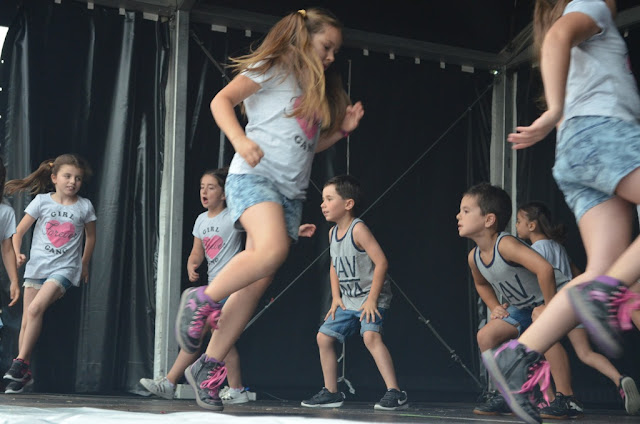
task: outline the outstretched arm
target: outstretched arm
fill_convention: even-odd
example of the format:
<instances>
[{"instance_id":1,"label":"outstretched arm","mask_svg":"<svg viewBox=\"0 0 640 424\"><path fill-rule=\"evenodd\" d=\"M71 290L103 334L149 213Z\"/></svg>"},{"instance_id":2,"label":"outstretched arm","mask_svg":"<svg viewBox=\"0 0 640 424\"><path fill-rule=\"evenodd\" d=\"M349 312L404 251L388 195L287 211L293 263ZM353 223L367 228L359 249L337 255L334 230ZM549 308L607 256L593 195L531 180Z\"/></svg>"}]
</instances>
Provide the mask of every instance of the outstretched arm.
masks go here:
<instances>
[{"instance_id":1,"label":"outstretched arm","mask_svg":"<svg viewBox=\"0 0 640 424\"><path fill-rule=\"evenodd\" d=\"M562 118L565 98L567 77L570 63L570 49L601 31L594 20L584 13L572 12L559 18L548 31L543 42L540 61L541 72L544 85L544 91L548 109L528 127L516 127L516 133L509 134L508 141L512 143L513 149L522 149L531 146L546 137Z\"/></svg>"}]
</instances>

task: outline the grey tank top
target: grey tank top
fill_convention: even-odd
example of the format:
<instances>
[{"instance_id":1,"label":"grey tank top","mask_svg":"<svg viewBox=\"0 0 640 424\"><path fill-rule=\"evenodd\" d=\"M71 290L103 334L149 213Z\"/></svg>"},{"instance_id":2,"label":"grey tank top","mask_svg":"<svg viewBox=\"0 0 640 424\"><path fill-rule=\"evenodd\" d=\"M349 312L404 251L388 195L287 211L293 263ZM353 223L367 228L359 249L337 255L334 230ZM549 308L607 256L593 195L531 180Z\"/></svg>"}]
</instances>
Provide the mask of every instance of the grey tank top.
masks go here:
<instances>
[{"instance_id":1,"label":"grey tank top","mask_svg":"<svg viewBox=\"0 0 640 424\"><path fill-rule=\"evenodd\" d=\"M352 222L343 238L338 238L338 229L335 225L331 231L330 253L332 261L340 283L341 297L345 307L349 310L358 310L367 299L371 288L375 266L366 252L356 247L353 237L353 229L355 225L363 221L356 217ZM385 278L384 284L378 299L378 307L388 309L390 305L392 296L389 279Z\"/></svg>"},{"instance_id":2,"label":"grey tank top","mask_svg":"<svg viewBox=\"0 0 640 424\"><path fill-rule=\"evenodd\" d=\"M520 309L531 308L543 304L544 300L536 275L524 267L518 264L508 262L500 255L498 247L501 240L505 237L514 237L505 232L499 234L494 246L493 258L490 264L485 264L480 257L480 250L476 246L474 257L475 264L480 272L493 288L497 295L502 295L502 301L510 304Z\"/></svg>"}]
</instances>

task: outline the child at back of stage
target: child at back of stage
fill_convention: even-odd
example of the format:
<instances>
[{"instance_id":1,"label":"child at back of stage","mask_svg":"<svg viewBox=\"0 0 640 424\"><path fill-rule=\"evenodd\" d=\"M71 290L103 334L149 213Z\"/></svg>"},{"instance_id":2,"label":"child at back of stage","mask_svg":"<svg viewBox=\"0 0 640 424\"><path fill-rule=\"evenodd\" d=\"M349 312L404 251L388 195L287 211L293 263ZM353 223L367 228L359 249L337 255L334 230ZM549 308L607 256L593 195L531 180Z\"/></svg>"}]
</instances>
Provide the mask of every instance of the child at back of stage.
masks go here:
<instances>
[{"instance_id":1,"label":"child at back of stage","mask_svg":"<svg viewBox=\"0 0 640 424\"><path fill-rule=\"evenodd\" d=\"M189 280L193 283L199 280L197 269L206 258L208 281L212 281L225 264L243 248L242 234L234 228L229 211L226 207L224 190L228 169L207 170L200 179L200 189L199 193L202 206L207 209L197 217L193 229L193 246L187 262L187 271ZM166 399L173 399L177 383L184 374L185 369L197 359L198 353L190 353L180 350L179 354L167 375L154 380L143 377L140 382L149 392ZM230 386L221 397L225 404L247 403L249 399L241 380L240 361L237 350L234 345L224 359L228 370L227 377Z\"/></svg>"},{"instance_id":2,"label":"child at back of stage","mask_svg":"<svg viewBox=\"0 0 640 424\"><path fill-rule=\"evenodd\" d=\"M330 275L332 298L332 304L317 335L317 340L324 379L324 388L311 398L300 403L306 407L338 407L343 405L344 395L337 389L337 359L334 345L336 340L343 343L346 337L359 332L376 363L387 388L387 392L373 408L381 410L393 410L407 407L407 393L399 390L391 356L382 339L382 328L386 312L390 306L392 295L389 281L386 276L388 266L386 257L375 238L363 221L356 217L361 205L361 191L359 183L352 177L346 175L332 178L324 185L322 208L325 219L336 224L329 231L330 252L331 256Z\"/></svg>"},{"instance_id":3,"label":"child at back of stage","mask_svg":"<svg viewBox=\"0 0 640 424\"><path fill-rule=\"evenodd\" d=\"M177 337L183 351L192 352L198 349L206 321L215 327L221 312L221 300L233 294L224 306L224 318L220 324L222 330L214 333L205 354L185 372L187 379L196 389L198 405L213 410L223 409L217 393L226 373L222 360L241 333L249 319L260 297L287 256L291 241L297 239L303 201L308 184L314 153L328 148L357 127L364 112L360 103L351 106L337 75L330 67L341 44L341 24L332 14L319 8L291 13L275 24L255 51L235 60L238 75L214 97L211 103L212 113L218 125L230 141L236 152L231 164L226 186L227 204L235 223L247 232L246 249L238 254L224 267L207 288L192 290L183 294L176 324ZM248 120L247 126L243 130L233 108L243 101Z\"/></svg>"},{"instance_id":4,"label":"child at back of stage","mask_svg":"<svg viewBox=\"0 0 640 424\"><path fill-rule=\"evenodd\" d=\"M471 239L477 244L468 254L468 263L478 293L491 312L490 318L485 326L478 331L477 340L481 352L494 348L505 341L516 337L531 324L534 311L543 308L556 293L556 282L563 283L569 280L559 272L555 272L551 265L527 245L504 231L511 216L511 201L509 195L501 188L485 183L481 183L471 188L464 194L457 217L459 235ZM482 415L494 415L510 412L502 396L488 398L486 404L475 407L474 413ZM574 397L568 376L559 376L556 383L569 398ZM563 410L558 412L559 416L579 415L580 411ZM498 299L498 294L503 295L502 304ZM559 344L553 349L563 349Z\"/></svg>"},{"instance_id":5,"label":"child at back of stage","mask_svg":"<svg viewBox=\"0 0 640 424\"><path fill-rule=\"evenodd\" d=\"M539 202L531 202L520 206L517 213L516 227L518 235L521 239L532 241L531 247L539 253L553 266L571 279L580 274L580 270L571 262L562 242L565 238L566 231L563 225L552 225L551 214L547 206ZM634 380L630 376L621 375L612 363L604 356L592 350L586 331L581 325L569 332L568 336L580 360L608 377L616 385L623 400L627 413L634 415L640 410L640 395ZM556 399L564 400L562 396L556 396Z\"/></svg>"},{"instance_id":6,"label":"child at back of stage","mask_svg":"<svg viewBox=\"0 0 640 424\"><path fill-rule=\"evenodd\" d=\"M16 231L16 223L15 214L13 208L4 202L4 188L6 176L6 169L4 165L2 157L0 157L0 247L3 263L10 282L10 301L8 306L14 306L19 299L20 295L20 290L18 280L17 264L12 242L12 237Z\"/></svg>"},{"instance_id":7,"label":"child at back of stage","mask_svg":"<svg viewBox=\"0 0 640 424\"><path fill-rule=\"evenodd\" d=\"M60 298L73 286L79 286L81 281L87 283L89 276L89 263L95 246L96 236L96 218L93 203L77 194L83 183L91 174L90 166L76 155L65 154L41 163L37 170L24 179L8 181L4 190L9 194L27 190L36 196L29 204L13 238L13 246L19 267L26 263L24 278L23 314L19 338L19 353L4 377L10 381L4 393L18 393L34 382L30 367L31 355L40 334L44 313L51 304ZM35 226L28 262L26 255L21 253L22 237L35 222Z\"/></svg>"},{"instance_id":8,"label":"child at back of stage","mask_svg":"<svg viewBox=\"0 0 640 424\"><path fill-rule=\"evenodd\" d=\"M631 313L640 306L637 297L627 289L640 278L640 237L630 244L632 232L632 207L640 203L640 98L635 80L631 72L628 51L613 19L616 12L615 0L537 0L534 15L534 33L548 109L528 127L519 127L507 137L515 149L527 148L544 138L558 125L556 153L553 175L577 221L587 254L587 269L558 294L532 326L519 339L482 354L486 367L515 414L529 423L540 423L540 418L529 396L536 380L545 375L547 366L540 355L581 322L595 343L609 356L619 356L623 353L620 331L631 328Z\"/></svg>"}]
</instances>

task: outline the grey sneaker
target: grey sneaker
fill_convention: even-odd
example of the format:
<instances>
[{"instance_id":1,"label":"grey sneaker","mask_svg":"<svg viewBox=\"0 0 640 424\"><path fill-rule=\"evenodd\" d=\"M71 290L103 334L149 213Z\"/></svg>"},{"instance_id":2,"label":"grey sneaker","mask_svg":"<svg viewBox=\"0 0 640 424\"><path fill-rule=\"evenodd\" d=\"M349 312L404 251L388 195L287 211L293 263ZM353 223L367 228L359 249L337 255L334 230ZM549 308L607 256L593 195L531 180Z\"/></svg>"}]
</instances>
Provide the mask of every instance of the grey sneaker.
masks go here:
<instances>
[{"instance_id":1,"label":"grey sneaker","mask_svg":"<svg viewBox=\"0 0 640 424\"><path fill-rule=\"evenodd\" d=\"M475 407L472 413L479 415L491 415L493 416L505 414L511 414L511 410L507 404L503 396L498 392L489 392L486 398L486 402L482 404Z\"/></svg>"},{"instance_id":2,"label":"grey sneaker","mask_svg":"<svg viewBox=\"0 0 640 424\"><path fill-rule=\"evenodd\" d=\"M29 365L21 359L16 358L12 362L10 369L9 369L2 378L18 382L22 382L26 379L29 372Z\"/></svg>"},{"instance_id":3,"label":"grey sneaker","mask_svg":"<svg viewBox=\"0 0 640 424\"><path fill-rule=\"evenodd\" d=\"M374 410L392 410L403 409L408 407L408 397L406 392L395 389L388 389L385 394L378 403L374 405Z\"/></svg>"},{"instance_id":4,"label":"grey sneaker","mask_svg":"<svg viewBox=\"0 0 640 424\"><path fill-rule=\"evenodd\" d=\"M542 422L535 404L534 393L537 389L537 385L540 381L540 391L544 393L549 386L550 374L549 365L540 353L530 350L516 340L512 340L495 349L486 350L482 355L482 359L488 372L495 382L497 387L504 397L511 410L521 419L530 424L537 424Z\"/></svg>"},{"instance_id":5,"label":"grey sneaker","mask_svg":"<svg viewBox=\"0 0 640 424\"><path fill-rule=\"evenodd\" d=\"M621 356L623 351L621 331L631 329L631 311L640 308L640 296L630 291L616 279L606 276L600 276L595 280L580 284L568 289L569 298L579 321L583 323L591 339L610 357L616 358Z\"/></svg>"},{"instance_id":6,"label":"grey sneaker","mask_svg":"<svg viewBox=\"0 0 640 424\"><path fill-rule=\"evenodd\" d=\"M240 404L249 402L249 398L248 393L246 389L237 390L229 388L223 393L221 390L219 394L221 400L224 405L235 404Z\"/></svg>"},{"instance_id":7,"label":"grey sneaker","mask_svg":"<svg viewBox=\"0 0 640 424\"><path fill-rule=\"evenodd\" d=\"M148 391L157 396L161 397L165 399L172 400L174 397L176 386L170 383L166 377L160 377L154 380L146 378L140 379L141 385L145 387Z\"/></svg>"},{"instance_id":8,"label":"grey sneaker","mask_svg":"<svg viewBox=\"0 0 640 424\"><path fill-rule=\"evenodd\" d=\"M640 395L634 380L630 377L626 376L622 376L620 380L619 389L620 395L624 402L625 408L628 414L632 415L636 415L640 410Z\"/></svg>"},{"instance_id":9,"label":"grey sneaker","mask_svg":"<svg viewBox=\"0 0 640 424\"><path fill-rule=\"evenodd\" d=\"M345 395L341 392L332 393L327 389L323 387L321 391L309 399L301 402L301 406L315 408L335 408L340 407L344 404Z\"/></svg>"},{"instance_id":10,"label":"grey sneaker","mask_svg":"<svg viewBox=\"0 0 640 424\"><path fill-rule=\"evenodd\" d=\"M186 369L185 374L186 379L196 392L196 401L198 405L205 409L216 411L223 411L223 404L219 396L219 389L226 377L227 371L224 363L213 358L208 358L204 353L197 361Z\"/></svg>"},{"instance_id":11,"label":"grey sneaker","mask_svg":"<svg viewBox=\"0 0 640 424\"><path fill-rule=\"evenodd\" d=\"M204 293L206 286L189 289L183 291L176 321L176 337L181 349L188 353L195 353L200 347L202 342L202 338L207 328L207 324L213 329L217 329L217 323L220 317L221 309L223 305L212 300Z\"/></svg>"},{"instance_id":12,"label":"grey sneaker","mask_svg":"<svg viewBox=\"0 0 640 424\"><path fill-rule=\"evenodd\" d=\"M22 393L25 389L33 384L34 380L30 371L28 371L25 375L22 381L17 381L13 380L9 382L5 389L4 394L17 394Z\"/></svg>"}]
</instances>

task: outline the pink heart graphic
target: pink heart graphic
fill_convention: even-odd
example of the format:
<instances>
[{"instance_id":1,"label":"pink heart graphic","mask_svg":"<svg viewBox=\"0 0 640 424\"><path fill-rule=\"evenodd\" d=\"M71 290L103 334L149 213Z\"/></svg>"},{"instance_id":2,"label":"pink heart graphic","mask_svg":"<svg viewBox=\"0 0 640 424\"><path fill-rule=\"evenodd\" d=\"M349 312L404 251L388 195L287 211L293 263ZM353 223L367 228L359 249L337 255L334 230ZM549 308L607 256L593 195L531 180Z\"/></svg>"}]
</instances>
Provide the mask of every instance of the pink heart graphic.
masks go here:
<instances>
[{"instance_id":1,"label":"pink heart graphic","mask_svg":"<svg viewBox=\"0 0 640 424\"><path fill-rule=\"evenodd\" d=\"M303 131L309 140L313 140L317 134L319 126L317 122L313 123L300 118L296 116L296 120ZM294 111L296 107L297 108L300 103L300 99L301 98L297 97L294 103Z\"/></svg>"},{"instance_id":2,"label":"pink heart graphic","mask_svg":"<svg viewBox=\"0 0 640 424\"><path fill-rule=\"evenodd\" d=\"M54 247L58 248L64 245L70 241L75 235L75 228L72 222L61 223L56 220L50 220L45 224L46 232L48 238Z\"/></svg>"},{"instance_id":3,"label":"pink heart graphic","mask_svg":"<svg viewBox=\"0 0 640 424\"><path fill-rule=\"evenodd\" d=\"M204 237L203 241L206 255L210 259L214 259L219 253L223 246L223 239L217 235L212 237Z\"/></svg>"}]
</instances>

